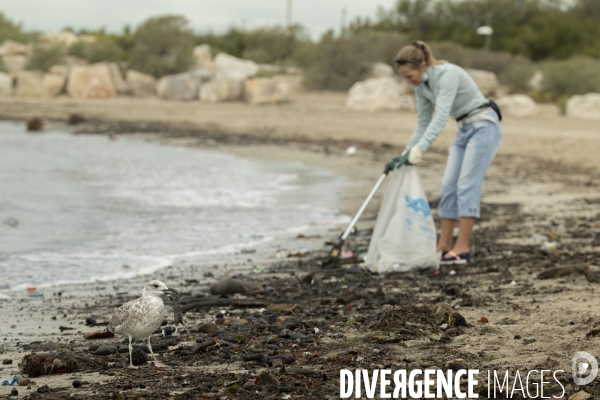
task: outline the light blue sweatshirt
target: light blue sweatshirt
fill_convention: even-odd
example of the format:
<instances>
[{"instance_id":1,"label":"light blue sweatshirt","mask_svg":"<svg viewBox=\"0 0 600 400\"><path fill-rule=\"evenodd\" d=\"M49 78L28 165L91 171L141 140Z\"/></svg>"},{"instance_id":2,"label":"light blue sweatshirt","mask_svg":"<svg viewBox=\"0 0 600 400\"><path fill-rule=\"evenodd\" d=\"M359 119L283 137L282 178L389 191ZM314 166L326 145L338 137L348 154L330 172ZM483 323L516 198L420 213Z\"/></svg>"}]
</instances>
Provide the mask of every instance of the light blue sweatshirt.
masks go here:
<instances>
[{"instance_id":1,"label":"light blue sweatshirt","mask_svg":"<svg viewBox=\"0 0 600 400\"><path fill-rule=\"evenodd\" d=\"M418 124L406 148L412 148L415 144L423 151L428 150L445 126L449 116L456 119L485 104L487 101L473 80L463 68L450 63L427 67L427 80L415 88L418 118ZM435 117L433 115L435 105Z\"/></svg>"}]
</instances>

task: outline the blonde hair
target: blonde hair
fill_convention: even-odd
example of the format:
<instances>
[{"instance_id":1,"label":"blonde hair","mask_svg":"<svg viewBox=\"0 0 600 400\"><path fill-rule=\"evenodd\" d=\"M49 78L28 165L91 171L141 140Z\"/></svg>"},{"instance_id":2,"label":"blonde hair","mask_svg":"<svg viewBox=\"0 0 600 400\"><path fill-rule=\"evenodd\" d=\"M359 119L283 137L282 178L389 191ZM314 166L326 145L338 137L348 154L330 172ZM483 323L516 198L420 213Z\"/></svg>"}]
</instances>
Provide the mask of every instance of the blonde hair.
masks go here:
<instances>
[{"instance_id":1,"label":"blonde hair","mask_svg":"<svg viewBox=\"0 0 600 400\"><path fill-rule=\"evenodd\" d=\"M424 60L429 67L446 63L446 60L439 60L435 59L430 48L425 42L419 41L413 41L411 44L404 47L399 51L394 60L397 66L408 64L412 65L413 70L414 69L418 68Z\"/></svg>"}]
</instances>

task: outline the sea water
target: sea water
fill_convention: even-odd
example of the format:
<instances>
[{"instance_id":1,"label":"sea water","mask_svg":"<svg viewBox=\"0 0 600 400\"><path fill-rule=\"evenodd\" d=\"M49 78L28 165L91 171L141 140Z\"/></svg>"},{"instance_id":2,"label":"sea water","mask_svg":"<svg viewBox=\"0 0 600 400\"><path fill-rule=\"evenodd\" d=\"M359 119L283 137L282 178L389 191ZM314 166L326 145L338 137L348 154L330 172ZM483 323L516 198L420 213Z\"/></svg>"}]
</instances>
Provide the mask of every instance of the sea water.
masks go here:
<instances>
[{"instance_id":1,"label":"sea water","mask_svg":"<svg viewBox=\"0 0 600 400\"><path fill-rule=\"evenodd\" d=\"M216 152L164 145L119 137L111 139L103 135L77 135L67 132L67 127L52 128L43 133L26 133L22 123L0 122L0 283L15 288L64 282L114 278L149 272L166 266L181 257L220 252L233 252L271 240L287 232L299 231L310 224L331 220L335 214L335 187L343 182L341 178L324 169L310 168L296 162L271 162L251 160Z\"/></svg>"}]
</instances>

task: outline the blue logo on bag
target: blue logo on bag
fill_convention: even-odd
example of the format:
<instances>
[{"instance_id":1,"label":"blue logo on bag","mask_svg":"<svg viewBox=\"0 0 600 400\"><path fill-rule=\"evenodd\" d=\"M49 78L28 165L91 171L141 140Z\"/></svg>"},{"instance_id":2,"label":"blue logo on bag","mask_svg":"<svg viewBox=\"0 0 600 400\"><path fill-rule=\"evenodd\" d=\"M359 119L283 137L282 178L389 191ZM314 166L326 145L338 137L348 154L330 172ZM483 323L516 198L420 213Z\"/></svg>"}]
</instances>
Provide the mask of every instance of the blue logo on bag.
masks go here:
<instances>
[{"instance_id":1,"label":"blue logo on bag","mask_svg":"<svg viewBox=\"0 0 600 400\"><path fill-rule=\"evenodd\" d=\"M411 199L409 196L405 195L405 199L407 203L407 207L412 210L416 213L422 212L424 217L428 217L431 213L429 205L424 198Z\"/></svg>"}]
</instances>

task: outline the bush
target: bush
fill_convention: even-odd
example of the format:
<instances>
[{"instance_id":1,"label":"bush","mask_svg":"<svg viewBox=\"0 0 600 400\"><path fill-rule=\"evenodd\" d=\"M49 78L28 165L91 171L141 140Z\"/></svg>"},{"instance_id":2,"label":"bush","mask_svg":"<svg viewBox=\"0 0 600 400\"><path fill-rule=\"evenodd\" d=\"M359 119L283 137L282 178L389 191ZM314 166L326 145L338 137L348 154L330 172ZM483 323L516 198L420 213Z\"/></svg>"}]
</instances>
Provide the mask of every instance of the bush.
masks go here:
<instances>
[{"instance_id":1,"label":"bush","mask_svg":"<svg viewBox=\"0 0 600 400\"><path fill-rule=\"evenodd\" d=\"M399 34L388 32L363 31L347 36L335 37L331 31L324 35L316 46L312 65L305 72L304 83L307 88L321 90L347 90L356 82L366 78L374 62L382 62L390 64L401 47L407 44L408 40Z\"/></svg>"},{"instance_id":2,"label":"bush","mask_svg":"<svg viewBox=\"0 0 600 400\"><path fill-rule=\"evenodd\" d=\"M193 64L193 52L194 39L192 31L188 28L188 22L185 17L169 15L149 19L137 28L133 36L133 46L131 51L130 68L158 77L169 74L178 73L188 70Z\"/></svg>"},{"instance_id":3,"label":"bush","mask_svg":"<svg viewBox=\"0 0 600 400\"><path fill-rule=\"evenodd\" d=\"M52 65L63 64L66 53L66 48L61 44L55 44L39 43L34 45L30 56L25 68L29 70L39 70L47 72Z\"/></svg>"},{"instance_id":4,"label":"bush","mask_svg":"<svg viewBox=\"0 0 600 400\"><path fill-rule=\"evenodd\" d=\"M576 57L566 60L545 62L540 64L540 68L543 74L542 92L553 101L557 101L561 97L594 92L600 92L600 63L596 60L589 58Z\"/></svg>"},{"instance_id":5,"label":"bush","mask_svg":"<svg viewBox=\"0 0 600 400\"><path fill-rule=\"evenodd\" d=\"M11 40L16 41L20 43L25 43L29 42L37 37L39 35L26 33L22 31L21 25L16 24L4 16L4 14L0 12L0 44L6 40Z\"/></svg>"},{"instance_id":6,"label":"bush","mask_svg":"<svg viewBox=\"0 0 600 400\"><path fill-rule=\"evenodd\" d=\"M109 38L103 37L98 39L94 42L79 41L70 46L67 54L85 59L88 63L107 62L115 62L124 60L125 53L117 43Z\"/></svg>"}]
</instances>

